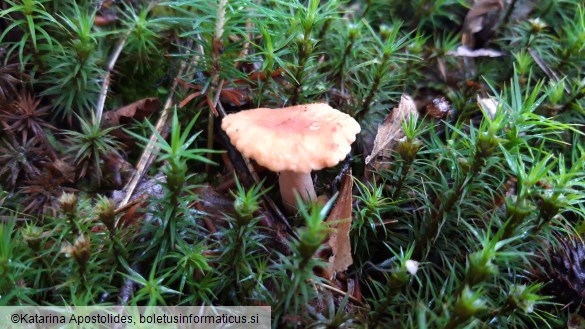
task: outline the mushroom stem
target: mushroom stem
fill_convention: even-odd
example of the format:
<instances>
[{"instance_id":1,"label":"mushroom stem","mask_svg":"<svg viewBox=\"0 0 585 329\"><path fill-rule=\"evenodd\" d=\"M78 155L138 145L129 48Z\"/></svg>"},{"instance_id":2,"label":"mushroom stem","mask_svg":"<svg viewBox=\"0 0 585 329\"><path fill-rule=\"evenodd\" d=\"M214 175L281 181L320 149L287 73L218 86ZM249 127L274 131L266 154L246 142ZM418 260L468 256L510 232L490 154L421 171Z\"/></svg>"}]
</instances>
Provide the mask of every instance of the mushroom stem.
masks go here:
<instances>
[{"instance_id":1,"label":"mushroom stem","mask_svg":"<svg viewBox=\"0 0 585 329\"><path fill-rule=\"evenodd\" d=\"M289 171L281 171L279 175L279 184L282 200L285 207L289 212L297 212L295 193L298 193L303 201L307 202L315 199L316 195L310 173L301 173Z\"/></svg>"}]
</instances>

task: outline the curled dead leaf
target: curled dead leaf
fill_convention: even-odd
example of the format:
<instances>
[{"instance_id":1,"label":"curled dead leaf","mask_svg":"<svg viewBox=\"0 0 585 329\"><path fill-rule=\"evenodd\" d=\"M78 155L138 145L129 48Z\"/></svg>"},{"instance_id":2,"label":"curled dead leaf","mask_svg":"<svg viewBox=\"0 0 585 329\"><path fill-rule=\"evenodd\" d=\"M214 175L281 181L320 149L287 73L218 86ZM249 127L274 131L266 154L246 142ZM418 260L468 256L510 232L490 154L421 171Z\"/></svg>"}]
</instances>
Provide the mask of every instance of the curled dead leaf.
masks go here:
<instances>
[{"instance_id":1,"label":"curled dead leaf","mask_svg":"<svg viewBox=\"0 0 585 329\"><path fill-rule=\"evenodd\" d=\"M136 101L128 105L115 110L104 113L103 118L104 125L107 127L115 126L127 123L132 119L139 121L141 121L151 114L160 110L161 106L159 99L155 97L150 97Z\"/></svg>"},{"instance_id":2,"label":"curled dead leaf","mask_svg":"<svg viewBox=\"0 0 585 329\"><path fill-rule=\"evenodd\" d=\"M352 196L353 178L350 170L343 178L338 198L326 221L331 224L332 232L330 233L328 243L331 248L333 255L329 258L330 272L333 276L334 273L346 271L349 266L353 264L353 260L351 254L351 246L349 234L351 228L352 212Z\"/></svg>"},{"instance_id":3,"label":"curled dead leaf","mask_svg":"<svg viewBox=\"0 0 585 329\"><path fill-rule=\"evenodd\" d=\"M113 181L115 188L121 188L127 181L129 177L132 173L134 171L134 167L120 154L116 152L108 152L104 158L104 164L107 171L105 176Z\"/></svg>"},{"instance_id":4,"label":"curled dead leaf","mask_svg":"<svg viewBox=\"0 0 585 329\"><path fill-rule=\"evenodd\" d=\"M391 112L379 126L374 142L374 146L370 155L366 157L365 161L366 165L370 165L375 168L377 168L378 157L382 159L380 160L388 159L396 141L404 136L402 128L403 122L412 116L417 119L418 113L415 103L409 95L403 94L398 107L393 109ZM374 163L371 162L375 159Z\"/></svg>"},{"instance_id":5,"label":"curled dead leaf","mask_svg":"<svg viewBox=\"0 0 585 329\"><path fill-rule=\"evenodd\" d=\"M148 199L146 195L142 195L142 196L135 199L131 202L120 208L116 209L116 213L121 215L117 221L116 225L124 226L135 225L140 225L145 215L146 210L144 210L148 208L149 203Z\"/></svg>"},{"instance_id":6,"label":"curled dead leaf","mask_svg":"<svg viewBox=\"0 0 585 329\"><path fill-rule=\"evenodd\" d=\"M148 116L160 110L161 106L159 99L154 97L150 97L132 103L116 110L109 111L104 113L102 121L102 125L104 128L118 126L131 123L133 121L131 120L142 121ZM134 138L127 134L122 129L118 128L110 132L110 134L126 145L131 150L135 142Z\"/></svg>"}]
</instances>

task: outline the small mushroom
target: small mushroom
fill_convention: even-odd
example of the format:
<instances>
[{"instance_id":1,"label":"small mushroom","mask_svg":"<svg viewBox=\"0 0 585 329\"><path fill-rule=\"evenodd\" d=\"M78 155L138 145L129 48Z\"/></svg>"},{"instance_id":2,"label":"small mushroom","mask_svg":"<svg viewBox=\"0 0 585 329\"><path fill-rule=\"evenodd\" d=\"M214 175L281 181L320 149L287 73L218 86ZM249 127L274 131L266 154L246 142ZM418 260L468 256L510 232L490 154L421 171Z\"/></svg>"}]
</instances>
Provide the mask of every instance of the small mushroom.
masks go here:
<instances>
[{"instance_id":1,"label":"small mushroom","mask_svg":"<svg viewBox=\"0 0 585 329\"><path fill-rule=\"evenodd\" d=\"M296 206L295 192L305 201L310 201L316 197L312 180L310 175L311 171L334 166L344 159L351 149L351 145L355 140L357 134L361 131L359 124L350 116L333 108L326 104L316 103L288 107L279 109L259 108L228 115L222 120L222 128L228 135L232 144L246 157L254 159L259 164L275 172L279 172L279 181L280 191L283 203L287 210L295 212Z\"/></svg>"}]
</instances>

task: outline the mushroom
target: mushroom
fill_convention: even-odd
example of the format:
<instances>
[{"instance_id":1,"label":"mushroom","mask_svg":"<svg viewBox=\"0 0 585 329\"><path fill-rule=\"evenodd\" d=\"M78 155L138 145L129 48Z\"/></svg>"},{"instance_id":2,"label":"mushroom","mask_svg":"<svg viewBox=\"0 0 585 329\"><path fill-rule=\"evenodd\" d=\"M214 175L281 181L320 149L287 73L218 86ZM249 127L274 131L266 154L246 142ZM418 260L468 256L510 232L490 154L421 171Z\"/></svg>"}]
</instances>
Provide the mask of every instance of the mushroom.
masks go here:
<instances>
[{"instance_id":1,"label":"mushroom","mask_svg":"<svg viewBox=\"0 0 585 329\"><path fill-rule=\"evenodd\" d=\"M350 116L333 108L326 104L317 103L313 104L298 105L279 109L260 108L242 111L224 117L221 127L227 134L232 144L245 156L253 159L259 164L275 172L279 172L279 186L283 203L287 210L293 212L296 208L295 192L299 194L302 200L309 201L316 198L315 192L310 173L312 171L334 166L344 159L351 149L351 145L355 140L357 134L361 131L359 124Z\"/></svg>"}]
</instances>

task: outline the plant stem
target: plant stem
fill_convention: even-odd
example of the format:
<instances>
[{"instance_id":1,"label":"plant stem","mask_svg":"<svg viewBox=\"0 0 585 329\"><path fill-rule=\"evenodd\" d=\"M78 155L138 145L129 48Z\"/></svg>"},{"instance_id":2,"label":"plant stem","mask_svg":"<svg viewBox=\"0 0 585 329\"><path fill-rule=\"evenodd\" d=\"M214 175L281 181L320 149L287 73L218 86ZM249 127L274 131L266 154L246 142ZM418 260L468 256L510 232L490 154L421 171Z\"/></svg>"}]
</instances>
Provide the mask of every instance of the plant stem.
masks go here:
<instances>
[{"instance_id":1,"label":"plant stem","mask_svg":"<svg viewBox=\"0 0 585 329\"><path fill-rule=\"evenodd\" d=\"M148 145L145 148L136 166L136 170L132 175L128 182L124 187L125 195L124 197L118 206L118 208L124 207L128 203L138 184L154 160L159 148L155 146L157 141L157 136L153 133L150 137ZM156 131L160 133L163 137L166 136L165 128L168 123L169 114L171 113L171 108L173 104L174 91L178 85L178 81L175 79L171 88L163 109L161 116L159 118L155 127ZM179 77L183 75L187 69L187 66L186 62L182 62L177 76ZM119 224L117 219L116 226Z\"/></svg>"},{"instance_id":2,"label":"plant stem","mask_svg":"<svg viewBox=\"0 0 585 329\"><path fill-rule=\"evenodd\" d=\"M106 74L103 81L96 107L96 118L98 125L101 121L110 83L111 83L111 74L120 55L124 47L129 36L132 32L136 25L135 25L127 31L119 41L110 58L107 64L106 69ZM149 3L147 10L148 11L152 10L158 3L158 1L153 1Z\"/></svg>"},{"instance_id":3,"label":"plant stem","mask_svg":"<svg viewBox=\"0 0 585 329\"><path fill-rule=\"evenodd\" d=\"M507 25L511 16L511 15L515 8L517 1L518 0L512 0L504 17L502 21L502 25Z\"/></svg>"},{"instance_id":4,"label":"plant stem","mask_svg":"<svg viewBox=\"0 0 585 329\"><path fill-rule=\"evenodd\" d=\"M466 186L468 186L476 179L483 162L480 158L475 158L469 172L464 180L459 181L455 187L451 189L451 191L448 197L438 208L435 206L431 212L431 218L422 234L417 237L416 242L415 249L413 253L415 259L423 260L426 257L425 252L430 242L434 240L435 236L438 234L442 219L446 213L450 211L459 199L463 192ZM436 204L441 201L437 198L434 203Z\"/></svg>"},{"instance_id":5,"label":"plant stem","mask_svg":"<svg viewBox=\"0 0 585 329\"><path fill-rule=\"evenodd\" d=\"M303 82L306 64L311 54L307 48L307 43L311 42L309 35L305 33L303 40L299 48L299 63L297 68L295 71L295 86L292 93L290 100L291 105L296 105L300 98L302 92Z\"/></svg>"},{"instance_id":6,"label":"plant stem","mask_svg":"<svg viewBox=\"0 0 585 329\"><path fill-rule=\"evenodd\" d=\"M392 194L392 199L394 200L398 197L401 190L409 172L413 162L409 160L409 162L403 164L402 166L402 170L401 175L397 183L396 184L394 192Z\"/></svg>"},{"instance_id":7,"label":"plant stem","mask_svg":"<svg viewBox=\"0 0 585 329\"><path fill-rule=\"evenodd\" d=\"M365 99L362 105L362 109L355 115L356 119L356 120L361 121L369 111L370 107L370 103L371 103L373 99L375 94L377 91L382 78L381 74L377 73L375 77L371 87L368 94Z\"/></svg>"}]
</instances>

